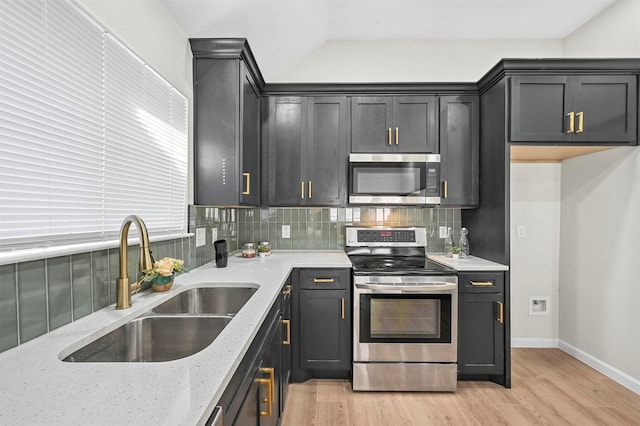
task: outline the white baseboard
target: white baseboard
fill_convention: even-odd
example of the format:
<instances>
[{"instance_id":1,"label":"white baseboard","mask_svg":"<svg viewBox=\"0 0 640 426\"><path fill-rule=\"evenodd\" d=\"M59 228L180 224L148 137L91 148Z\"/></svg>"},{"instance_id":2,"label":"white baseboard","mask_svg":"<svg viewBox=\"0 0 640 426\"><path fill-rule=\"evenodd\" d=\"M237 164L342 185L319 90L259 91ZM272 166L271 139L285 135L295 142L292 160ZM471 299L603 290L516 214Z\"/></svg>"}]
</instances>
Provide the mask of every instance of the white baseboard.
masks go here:
<instances>
[{"instance_id":1,"label":"white baseboard","mask_svg":"<svg viewBox=\"0 0 640 426\"><path fill-rule=\"evenodd\" d=\"M640 380L636 379L614 367L600 360L578 348L560 339L557 347L603 374L634 392L640 395Z\"/></svg>"},{"instance_id":2,"label":"white baseboard","mask_svg":"<svg viewBox=\"0 0 640 426\"><path fill-rule=\"evenodd\" d=\"M514 348L558 348L558 338L511 338L511 347Z\"/></svg>"}]
</instances>

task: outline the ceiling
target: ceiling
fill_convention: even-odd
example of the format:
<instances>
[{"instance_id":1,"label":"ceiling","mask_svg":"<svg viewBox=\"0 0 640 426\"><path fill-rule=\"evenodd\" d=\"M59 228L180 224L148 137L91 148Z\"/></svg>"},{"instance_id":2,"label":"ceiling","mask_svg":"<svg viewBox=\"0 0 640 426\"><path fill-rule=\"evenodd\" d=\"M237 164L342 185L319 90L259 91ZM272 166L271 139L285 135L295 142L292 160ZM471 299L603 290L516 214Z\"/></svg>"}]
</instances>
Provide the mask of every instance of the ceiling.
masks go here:
<instances>
[{"instance_id":1,"label":"ceiling","mask_svg":"<svg viewBox=\"0 0 640 426\"><path fill-rule=\"evenodd\" d=\"M271 65L263 71L267 80L328 41L335 40L398 40L505 39L562 39L616 1L613 0L359 0L162 0L188 37L247 37L260 67L267 62Z\"/></svg>"}]
</instances>

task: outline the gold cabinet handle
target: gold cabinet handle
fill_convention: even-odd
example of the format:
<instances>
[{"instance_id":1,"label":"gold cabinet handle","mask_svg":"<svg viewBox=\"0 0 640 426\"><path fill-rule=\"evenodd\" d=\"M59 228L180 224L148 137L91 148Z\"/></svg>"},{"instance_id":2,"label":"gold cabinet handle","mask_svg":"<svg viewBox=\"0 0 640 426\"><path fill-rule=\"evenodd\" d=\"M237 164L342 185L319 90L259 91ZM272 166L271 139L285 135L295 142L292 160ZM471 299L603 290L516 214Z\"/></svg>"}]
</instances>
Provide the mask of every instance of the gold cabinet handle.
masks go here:
<instances>
[{"instance_id":1,"label":"gold cabinet handle","mask_svg":"<svg viewBox=\"0 0 640 426\"><path fill-rule=\"evenodd\" d=\"M341 317L343 321L345 318L345 299L343 298L341 298Z\"/></svg>"},{"instance_id":2,"label":"gold cabinet handle","mask_svg":"<svg viewBox=\"0 0 640 426\"><path fill-rule=\"evenodd\" d=\"M286 320L282 320L282 323L286 325L287 327L286 340L283 340L283 345L290 345L291 343L291 320L287 319Z\"/></svg>"},{"instance_id":3,"label":"gold cabinet handle","mask_svg":"<svg viewBox=\"0 0 640 426\"><path fill-rule=\"evenodd\" d=\"M286 285L283 291L283 295L290 295L292 291L292 285Z\"/></svg>"},{"instance_id":4,"label":"gold cabinet handle","mask_svg":"<svg viewBox=\"0 0 640 426\"><path fill-rule=\"evenodd\" d=\"M568 114L567 112L567 117L569 117L569 130L566 132L569 133L574 133L574 129L575 113L573 112L569 112Z\"/></svg>"},{"instance_id":5,"label":"gold cabinet handle","mask_svg":"<svg viewBox=\"0 0 640 426\"><path fill-rule=\"evenodd\" d=\"M246 177L246 188L242 193L242 195L250 195L250 173L242 173L243 177Z\"/></svg>"},{"instance_id":6,"label":"gold cabinet handle","mask_svg":"<svg viewBox=\"0 0 640 426\"><path fill-rule=\"evenodd\" d=\"M301 199L304 199L304 192L305 188L304 181L301 181Z\"/></svg>"},{"instance_id":7,"label":"gold cabinet handle","mask_svg":"<svg viewBox=\"0 0 640 426\"><path fill-rule=\"evenodd\" d=\"M270 396L272 403L275 398L274 393L275 393L274 389L275 379L275 369L273 368L260 368L259 371L263 373L269 374L270 387L269 388Z\"/></svg>"},{"instance_id":8,"label":"gold cabinet handle","mask_svg":"<svg viewBox=\"0 0 640 426\"><path fill-rule=\"evenodd\" d=\"M473 286L493 286L494 284L494 282L490 281L470 281L470 284Z\"/></svg>"},{"instance_id":9,"label":"gold cabinet handle","mask_svg":"<svg viewBox=\"0 0 640 426\"><path fill-rule=\"evenodd\" d=\"M504 303L500 302L497 302L499 309L499 313L498 322L502 324L504 323Z\"/></svg>"},{"instance_id":10,"label":"gold cabinet handle","mask_svg":"<svg viewBox=\"0 0 640 426\"><path fill-rule=\"evenodd\" d=\"M442 185L443 187L443 198L448 198L448 181L444 180Z\"/></svg>"},{"instance_id":11,"label":"gold cabinet handle","mask_svg":"<svg viewBox=\"0 0 640 426\"><path fill-rule=\"evenodd\" d=\"M399 143L399 129L397 126L395 129L395 144L398 145Z\"/></svg>"},{"instance_id":12,"label":"gold cabinet handle","mask_svg":"<svg viewBox=\"0 0 640 426\"><path fill-rule=\"evenodd\" d=\"M388 145L392 145L392 129L390 128L388 128Z\"/></svg>"},{"instance_id":13,"label":"gold cabinet handle","mask_svg":"<svg viewBox=\"0 0 640 426\"><path fill-rule=\"evenodd\" d=\"M578 117L578 128L576 131L576 133L582 133L584 130L584 112L578 112L577 114L576 112L576 117Z\"/></svg>"},{"instance_id":14,"label":"gold cabinet handle","mask_svg":"<svg viewBox=\"0 0 640 426\"><path fill-rule=\"evenodd\" d=\"M266 411L260 411L260 417L270 417L272 414L272 410L273 400L271 396L271 379L264 379L260 378L255 381L260 385L267 385L267 397L260 402L266 403Z\"/></svg>"},{"instance_id":15,"label":"gold cabinet handle","mask_svg":"<svg viewBox=\"0 0 640 426\"><path fill-rule=\"evenodd\" d=\"M312 183L310 180L308 183L308 198L311 199L312 197Z\"/></svg>"},{"instance_id":16,"label":"gold cabinet handle","mask_svg":"<svg viewBox=\"0 0 640 426\"><path fill-rule=\"evenodd\" d=\"M332 278L314 278L313 282L316 283L334 283L334 279Z\"/></svg>"}]
</instances>

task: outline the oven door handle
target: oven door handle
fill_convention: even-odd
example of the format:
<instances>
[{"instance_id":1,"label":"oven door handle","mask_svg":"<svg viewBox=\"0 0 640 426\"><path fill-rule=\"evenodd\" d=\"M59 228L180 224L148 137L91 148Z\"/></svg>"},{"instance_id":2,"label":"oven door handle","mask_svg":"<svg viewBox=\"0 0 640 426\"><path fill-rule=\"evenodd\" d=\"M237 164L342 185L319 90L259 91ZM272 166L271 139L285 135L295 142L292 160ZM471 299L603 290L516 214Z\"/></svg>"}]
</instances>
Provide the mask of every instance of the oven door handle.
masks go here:
<instances>
[{"instance_id":1,"label":"oven door handle","mask_svg":"<svg viewBox=\"0 0 640 426\"><path fill-rule=\"evenodd\" d=\"M403 284L385 284L381 283L371 284L366 284L356 283L355 286L358 289L368 290L370 292L374 292L387 293L391 290L403 293L439 293L452 291L457 289L457 284L453 283L447 283L435 285L431 284L401 285Z\"/></svg>"}]
</instances>

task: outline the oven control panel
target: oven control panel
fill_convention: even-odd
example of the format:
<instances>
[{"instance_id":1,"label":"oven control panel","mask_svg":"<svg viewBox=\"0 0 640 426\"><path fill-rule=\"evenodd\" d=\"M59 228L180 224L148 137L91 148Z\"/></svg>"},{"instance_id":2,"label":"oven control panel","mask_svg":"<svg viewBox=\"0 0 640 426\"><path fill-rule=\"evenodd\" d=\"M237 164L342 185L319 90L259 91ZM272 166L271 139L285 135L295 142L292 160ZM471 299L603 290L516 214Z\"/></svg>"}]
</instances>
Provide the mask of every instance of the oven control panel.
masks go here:
<instances>
[{"instance_id":1,"label":"oven control panel","mask_svg":"<svg viewBox=\"0 0 640 426\"><path fill-rule=\"evenodd\" d=\"M426 232L425 228L416 227L406 228L377 228L355 227L346 229L347 238L346 245L349 246L407 246L424 247L426 243Z\"/></svg>"}]
</instances>

